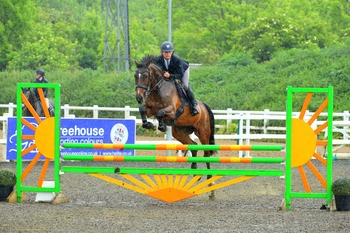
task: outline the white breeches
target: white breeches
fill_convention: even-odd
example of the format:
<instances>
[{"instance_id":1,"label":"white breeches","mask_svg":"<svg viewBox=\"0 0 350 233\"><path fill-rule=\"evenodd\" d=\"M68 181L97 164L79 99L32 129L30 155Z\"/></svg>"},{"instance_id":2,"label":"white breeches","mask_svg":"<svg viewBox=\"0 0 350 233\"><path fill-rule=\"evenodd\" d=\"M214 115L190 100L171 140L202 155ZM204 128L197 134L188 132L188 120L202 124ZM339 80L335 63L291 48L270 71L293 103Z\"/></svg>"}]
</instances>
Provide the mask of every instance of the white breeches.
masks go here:
<instances>
[{"instance_id":1,"label":"white breeches","mask_svg":"<svg viewBox=\"0 0 350 233\"><path fill-rule=\"evenodd\" d=\"M190 68L188 68L184 73L182 80L182 82L184 85L187 90L189 86L189 80Z\"/></svg>"}]
</instances>

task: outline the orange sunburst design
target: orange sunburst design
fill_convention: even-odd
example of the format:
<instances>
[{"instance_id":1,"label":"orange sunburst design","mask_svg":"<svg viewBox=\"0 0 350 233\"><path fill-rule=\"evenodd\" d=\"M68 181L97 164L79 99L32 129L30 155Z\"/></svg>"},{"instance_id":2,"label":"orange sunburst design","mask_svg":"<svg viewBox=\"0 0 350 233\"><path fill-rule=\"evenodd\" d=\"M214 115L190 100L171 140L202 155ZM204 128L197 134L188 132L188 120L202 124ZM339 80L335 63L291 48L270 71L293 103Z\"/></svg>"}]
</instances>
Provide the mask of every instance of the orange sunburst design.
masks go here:
<instances>
[{"instance_id":1,"label":"orange sunburst design","mask_svg":"<svg viewBox=\"0 0 350 233\"><path fill-rule=\"evenodd\" d=\"M22 117L21 122L23 124L33 131L33 134L27 135L22 135L22 140L34 140L34 144L29 147L21 152L22 157L26 155L32 151L32 150L37 149L38 151L28 166L24 170L21 176L21 181L23 182L39 160L41 156L45 157L44 161L38 182L37 186L42 187L45 176L49 165L50 159L54 159L54 140L55 118L51 117L48 111L45 99L42 88L37 88L39 94L40 100L44 110L45 118L46 119L42 120L32 106L29 101L23 93L21 93L21 98L23 102L32 114L38 125L37 127L36 127Z\"/></svg>"},{"instance_id":2,"label":"orange sunburst design","mask_svg":"<svg viewBox=\"0 0 350 233\"><path fill-rule=\"evenodd\" d=\"M131 183L129 183L101 174L89 174L89 175L123 187L160 200L169 203L175 202L189 198L221 188L247 180L254 178L256 176L245 176L233 178L218 184L210 185L224 177L222 176L214 176L207 180L203 178L204 182L199 180L203 177L201 175L197 175L190 179L189 180L189 175L153 175L153 179L146 175L139 175L143 179L138 179L133 176L125 174L120 174L120 176Z\"/></svg>"},{"instance_id":3,"label":"orange sunburst design","mask_svg":"<svg viewBox=\"0 0 350 233\"><path fill-rule=\"evenodd\" d=\"M325 180L320 173L316 168L311 161L312 158L314 158L320 162L325 166L327 166L327 161L321 156L315 152L317 145L327 145L327 141L322 141L317 139L317 135L324 129L328 126L328 122L326 122L313 131L311 125L317 118L326 107L328 103L328 97L324 101L310 119L306 122L303 120L304 116L312 97L312 93L308 93L304 102L304 104L300 113L299 118L292 118L292 142L291 149L292 147L291 168L298 168L299 173L306 192L311 194L311 189L304 170L303 166L306 164L320 182L325 189L328 187Z\"/></svg>"}]
</instances>

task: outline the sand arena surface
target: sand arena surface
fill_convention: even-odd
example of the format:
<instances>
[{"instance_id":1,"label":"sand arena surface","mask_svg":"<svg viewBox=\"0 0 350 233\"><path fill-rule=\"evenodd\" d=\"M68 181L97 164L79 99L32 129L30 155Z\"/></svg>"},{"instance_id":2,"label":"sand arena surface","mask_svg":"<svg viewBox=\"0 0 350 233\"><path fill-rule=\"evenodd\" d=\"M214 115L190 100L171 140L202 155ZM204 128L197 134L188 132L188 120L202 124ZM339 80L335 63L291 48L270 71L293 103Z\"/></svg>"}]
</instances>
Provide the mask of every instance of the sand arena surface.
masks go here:
<instances>
[{"instance_id":1,"label":"sand arena surface","mask_svg":"<svg viewBox=\"0 0 350 233\"><path fill-rule=\"evenodd\" d=\"M217 190L215 200L211 202L206 194L169 204L98 179L85 174L73 173L66 173L61 176L61 185L62 191L70 199L69 203L54 205L46 203L35 203L35 193L26 193L28 200L21 203L12 204L0 202L0 232L348 232L350 225L350 212L329 212L319 208L325 203L325 199L292 199L292 209L288 211L279 210L284 193L284 179L277 177L259 177ZM211 164L214 169L226 168L239 169L281 169L281 164ZM333 164L333 180L343 177L350 177L350 160L335 160ZM131 167L136 165L131 163L95 162L70 162L66 161L61 164L72 166ZM182 167L189 168L191 164L169 164L139 163L137 167ZM252 157L284 157L284 152L251 152ZM42 163L41 161L29 176L27 182L36 184ZM138 151L136 155L165 155L165 151ZM0 168L8 168L15 170L17 165L13 162L1 162ZM239 152L220 151L216 156L228 156L237 157ZM310 184L319 186L318 180L313 177L310 171L306 171ZM293 182L296 187L303 187L297 175ZM232 141L219 140L216 144L232 144ZM321 172L324 166L316 161L315 165ZM49 165L48 176L53 170L53 166ZM319 191L318 186L312 191ZM204 164L200 164L200 168L204 168ZM30 163L26 161L25 166Z\"/></svg>"}]
</instances>

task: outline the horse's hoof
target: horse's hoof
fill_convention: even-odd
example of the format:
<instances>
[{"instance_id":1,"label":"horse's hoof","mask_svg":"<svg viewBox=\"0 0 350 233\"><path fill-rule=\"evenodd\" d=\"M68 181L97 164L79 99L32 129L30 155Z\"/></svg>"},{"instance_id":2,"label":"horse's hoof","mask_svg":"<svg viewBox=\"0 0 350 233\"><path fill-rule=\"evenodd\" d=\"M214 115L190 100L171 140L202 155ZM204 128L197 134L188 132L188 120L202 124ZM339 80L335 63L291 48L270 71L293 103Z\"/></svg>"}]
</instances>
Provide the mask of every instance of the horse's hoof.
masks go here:
<instances>
[{"instance_id":1,"label":"horse's hoof","mask_svg":"<svg viewBox=\"0 0 350 233\"><path fill-rule=\"evenodd\" d=\"M211 193L209 196L209 200L214 201L216 198L214 193Z\"/></svg>"},{"instance_id":2,"label":"horse's hoof","mask_svg":"<svg viewBox=\"0 0 350 233\"><path fill-rule=\"evenodd\" d=\"M154 129L154 125L150 122L145 122L147 123L143 123L142 126L143 128L153 130Z\"/></svg>"},{"instance_id":3,"label":"horse's hoof","mask_svg":"<svg viewBox=\"0 0 350 233\"><path fill-rule=\"evenodd\" d=\"M158 130L162 132L166 132L166 128L163 124L162 126L158 126Z\"/></svg>"}]
</instances>

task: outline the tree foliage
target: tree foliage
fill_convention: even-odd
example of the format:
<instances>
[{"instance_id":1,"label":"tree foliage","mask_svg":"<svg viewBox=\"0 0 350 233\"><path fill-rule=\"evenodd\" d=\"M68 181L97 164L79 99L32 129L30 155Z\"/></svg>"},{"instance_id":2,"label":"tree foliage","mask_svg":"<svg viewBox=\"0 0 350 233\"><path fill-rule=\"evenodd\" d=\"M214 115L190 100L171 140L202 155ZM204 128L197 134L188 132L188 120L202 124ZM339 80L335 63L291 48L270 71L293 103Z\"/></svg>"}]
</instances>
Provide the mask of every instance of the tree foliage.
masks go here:
<instances>
[{"instance_id":1,"label":"tree foliage","mask_svg":"<svg viewBox=\"0 0 350 233\"><path fill-rule=\"evenodd\" d=\"M233 54L227 54L215 66L204 66L191 70L191 77L190 84L197 98L214 109L254 110L259 111L266 109L273 111L285 111L286 91L286 86L318 88L333 86L334 90L334 112L340 112L350 110L350 104L348 96L348 85L350 74L350 39L344 45L314 50L294 49L278 53L270 62L258 63L246 54L237 53ZM112 73L105 73L98 70L85 69L83 70L47 72L47 77L50 83L61 83L61 103L76 106L90 106L97 105L106 107L139 106L135 98L135 84L132 72ZM31 82L35 79L33 71L9 71L0 73L0 81L3 90L0 94L0 98L3 103L15 102L15 96L16 84L20 82ZM309 111L316 111L320 105L324 101L324 97L316 95L310 105ZM294 101L294 111L299 111L306 96L297 96ZM101 113L100 117L123 117L125 116L112 112ZM92 117L91 113L77 111L77 116ZM53 93L49 93L49 97L53 99Z\"/></svg>"},{"instance_id":2,"label":"tree foliage","mask_svg":"<svg viewBox=\"0 0 350 233\"><path fill-rule=\"evenodd\" d=\"M21 0L14 1L8 0L2 0L0 10L0 71L6 69L7 63L13 59L12 51L20 52L23 46L27 39L27 34L31 31L31 27L34 23L36 13L33 1Z\"/></svg>"},{"instance_id":3,"label":"tree foliage","mask_svg":"<svg viewBox=\"0 0 350 233\"><path fill-rule=\"evenodd\" d=\"M176 53L190 62L212 65L219 61L225 54L238 52L248 54L257 62L270 61L278 53L292 49L305 49L310 50L330 47L336 44L343 44L350 34L350 5L348 0L275 0L269 1L243 0L172 0L172 41L175 46ZM106 1L96 0L3 0L0 12L0 72L6 69L15 70L35 69L40 66L52 70L92 69L96 70L103 67L103 57L105 41L105 36ZM129 24L131 59L139 59L147 54L159 54L159 45L168 38L168 2L163 0L134 0L129 2ZM113 32L109 38L111 44L117 44L117 32ZM116 0L109 3L116 4Z\"/></svg>"}]
</instances>

